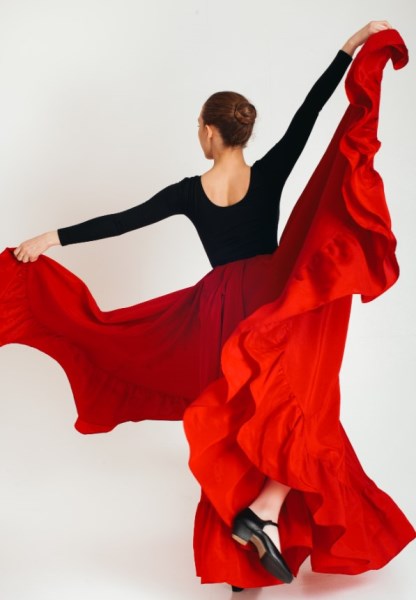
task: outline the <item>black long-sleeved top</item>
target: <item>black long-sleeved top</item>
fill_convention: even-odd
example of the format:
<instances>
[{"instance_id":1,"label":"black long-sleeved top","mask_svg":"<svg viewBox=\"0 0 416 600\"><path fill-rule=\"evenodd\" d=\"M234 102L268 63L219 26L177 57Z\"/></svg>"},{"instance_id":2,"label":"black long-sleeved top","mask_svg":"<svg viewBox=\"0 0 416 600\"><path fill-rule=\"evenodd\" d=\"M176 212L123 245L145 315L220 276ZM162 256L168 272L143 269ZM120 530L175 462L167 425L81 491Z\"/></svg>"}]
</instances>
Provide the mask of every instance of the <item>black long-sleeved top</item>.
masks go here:
<instances>
[{"instance_id":1,"label":"black long-sleeved top","mask_svg":"<svg viewBox=\"0 0 416 600\"><path fill-rule=\"evenodd\" d=\"M302 151L320 111L339 83L352 59L346 52L339 50L333 61L312 87L301 106L297 111L283 137L261 158L252 165L248 192L239 202L228 206L219 206L210 201L203 189L200 176L188 177L163 189L144 203L124 211L95 218L73 226L58 229L59 238L62 245L95 240L118 235L140 228L177 214L185 214L195 226L212 266L219 265L260 254L272 253L277 248L277 232L280 198L284 184Z\"/></svg>"}]
</instances>

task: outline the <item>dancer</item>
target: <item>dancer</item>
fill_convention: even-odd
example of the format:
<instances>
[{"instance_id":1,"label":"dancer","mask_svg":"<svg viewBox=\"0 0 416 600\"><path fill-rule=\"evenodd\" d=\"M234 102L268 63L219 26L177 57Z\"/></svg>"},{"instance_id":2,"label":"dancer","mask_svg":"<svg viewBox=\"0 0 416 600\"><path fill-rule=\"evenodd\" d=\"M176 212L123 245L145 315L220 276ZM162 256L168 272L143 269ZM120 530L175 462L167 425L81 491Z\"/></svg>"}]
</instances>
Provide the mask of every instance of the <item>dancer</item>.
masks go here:
<instances>
[{"instance_id":1,"label":"dancer","mask_svg":"<svg viewBox=\"0 0 416 600\"><path fill-rule=\"evenodd\" d=\"M385 522L389 544L375 555L373 545L361 549L362 540L344 514L346 506L334 505L332 522L328 516L326 497L321 504L316 495L326 492L325 472L320 472L323 490L297 477L295 465L287 464L287 471L273 464L277 455L265 452L271 434L292 444L290 437L301 417L280 365L280 339L270 337L265 326L261 339L260 356L252 357L231 375L227 355L221 352L227 342L230 349L241 324L251 323L257 335L257 317L264 314L267 325L267 307L287 293L294 295L295 285L288 292L285 285L294 262L277 248L276 234L282 188L305 145L319 113L342 78L357 48L375 33L392 29L387 21L372 21L350 38L312 88L280 141L250 167L242 154L253 129L257 109L244 97L232 92L219 92L206 100L199 116L199 139L205 156L215 163L204 175L187 178L166 188L144 203L131 209L49 232L20 244L13 253L20 263L35 262L48 247L89 241L122 234L176 214L185 214L196 227L213 269L198 285L131 308L104 314L97 309L87 291L64 270L48 262L32 265L24 274L31 291L34 309L29 333L20 328L17 334L5 325L1 344L19 340L44 350L60 362L70 379L79 413L77 428L84 433L108 431L122 421L149 418L183 419L191 450L191 468L203 487L197 514L194 543L197 571L203 581L229 581L236 590L291 581L305 558L311 553L316 571L356 573L385 564L414 537L414 530L392 500L369 483L340 427L332 450L349 458L349 481L339 481L350 494L367 494L361 516L369 521L364 538ZM335 351L324 360L339 367L349 303L344 293L329 308L341 331ZM254 380L251 387L239 384L254 361L261 365L271 359L271 373L280 384L270 389L270 377ZM281 405L267 405L267 399L280 394L293 421L285 419L283 432L273 420L261 419L262 411L281 411ZM261 466L245 445L257 418L259 425L251 441L264 443ZM321 343L327 331L322 329L319 311L307 316L315 329L314 341ZM67 294L68 285L75 291L71 315L66 315L58 296ZM76 347L76 356L45 332L52 328ZM95 339L90 327L82 330L86 304L93 315L92 329L101 324ZM302 460L315 470L323 467L308 454L306 443ZM292 336L300 347L306 338L290 324ZM263 404L256 413L254 405L261 382ZM344 538L355 538L349 555L342 546ZM316 280L327 274L321 264L314 274ZM42 283L47 282L48 294L41 303ZM134 358L125 359L134 347L134 340L139 341ZM100 340L106 344L106 356L100 356ZM319 293L329 296L326 281ZM325 440L332 435L323 428L320 433ZM91 381L97 363L101 373ZM328 402L327 413L335 412L333 403ZM341 270L345 256L336 256ZM5 272L13 269L4 257ZM331 552L337 543L342 552ZM120 327L131 324L127 332ZM336 490L337 503L342 494Z\"/></svg>"}]
</instances>

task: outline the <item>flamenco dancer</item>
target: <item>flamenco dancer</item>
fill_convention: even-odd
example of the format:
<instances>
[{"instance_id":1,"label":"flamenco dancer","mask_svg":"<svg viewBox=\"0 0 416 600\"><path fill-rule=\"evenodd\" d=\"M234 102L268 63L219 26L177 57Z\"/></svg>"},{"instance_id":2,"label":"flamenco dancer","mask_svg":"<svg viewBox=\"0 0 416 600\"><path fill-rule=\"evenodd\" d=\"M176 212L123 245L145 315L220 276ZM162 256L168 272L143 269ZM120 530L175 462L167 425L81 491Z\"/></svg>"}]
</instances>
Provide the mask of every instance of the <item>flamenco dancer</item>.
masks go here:
<instances>
[{"instance_id":1,"label":"flamenco dancer","mask_svg":"<svg viewBox=\"0 0 416 600\"><path fill-rule=\"evenodd\" d=\"M355 574L382 567L415 538L415 530L391 498L366 476L339 420L338 379L353 292L368 302L395 282L398 272L381 179L371 166L378 147L376 131L382 69L390 57L396 69L407 64L407 51L402 39L387 21L372 21L348 40L308 93L282 138L250 167L242 154L253 130L257 110L244 96L233 92L216 92L203 104L198 120L200 145L213 166L201 176L188 177L167 187L139 206L37 236L0 255L0 344L23 343L37 348L55 358L67 372L78 411L77 429L84 433L106 432L123 422L147 419L182 419L190 446L190 468L202 486L194 530L195 563L202 583L229 582L235 590L291 582L308 555L314 571ZM52 246L79 243L119 235L177 214L185 214L196 228L213 269L194 286L127 308L102 313L84 284L56 262L40 255ZM278 246L277 239L280 193L305 145L319 113L343 77L357 48L363 45L348 74L346 85L350 104L326 152L297 203Z\"/></svg>"}]
</instances>

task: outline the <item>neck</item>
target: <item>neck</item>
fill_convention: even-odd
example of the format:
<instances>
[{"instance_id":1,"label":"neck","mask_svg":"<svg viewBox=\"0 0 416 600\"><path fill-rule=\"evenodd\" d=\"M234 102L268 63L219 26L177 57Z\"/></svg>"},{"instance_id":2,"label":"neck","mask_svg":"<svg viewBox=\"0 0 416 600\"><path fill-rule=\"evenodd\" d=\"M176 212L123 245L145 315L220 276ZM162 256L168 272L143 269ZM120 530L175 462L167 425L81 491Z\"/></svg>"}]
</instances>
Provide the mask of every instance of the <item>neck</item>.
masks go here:
<instances>
[{"instance_id":1,"label":"neck","mask_svg":"<svg viewBox=\"0 0 416 600\"><path fill-rule=\"evenodd\" d=\"M241 147L235 147L231 148L223 148L221 152L215 153L213 158L214 162L212 169L219 170L225 170L234 169L238 168L242 166L247 166L245 160L242 149Z\"/></svg>"}]
</instances>

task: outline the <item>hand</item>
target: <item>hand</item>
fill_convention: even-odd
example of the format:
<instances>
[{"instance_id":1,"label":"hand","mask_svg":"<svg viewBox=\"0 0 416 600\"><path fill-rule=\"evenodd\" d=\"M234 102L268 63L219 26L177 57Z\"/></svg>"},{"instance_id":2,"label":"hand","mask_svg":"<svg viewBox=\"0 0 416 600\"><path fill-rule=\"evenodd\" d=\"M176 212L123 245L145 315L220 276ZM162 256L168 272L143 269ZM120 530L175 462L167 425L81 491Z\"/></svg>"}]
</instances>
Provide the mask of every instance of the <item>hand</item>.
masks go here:
<instances>
[{"instance_id":1,"label":"hand","mask_svg":"<svg viewBox=\"0 0 416 600\"><path fill-rule=\"evenodd\" d=\"M59 238L57 231L51 231L23 242L14 250L14 254L17 259L18 260L25 263L30 262L35 262L42 253L52 246L61 244Z\"/></svg>"},{"instance_id":2,"label":"hand","mask_svg":"<svg viewBox=\"0 0 416 600\"><path fill-rule=\"evenodd\" d=\"M363 44L371 35L375 33L383 30L393 28L388 21L371 21L361 29L354 34L344 45L341 50L343 50L352 56L357 48Z\"/></svg>"}]
</instances>

